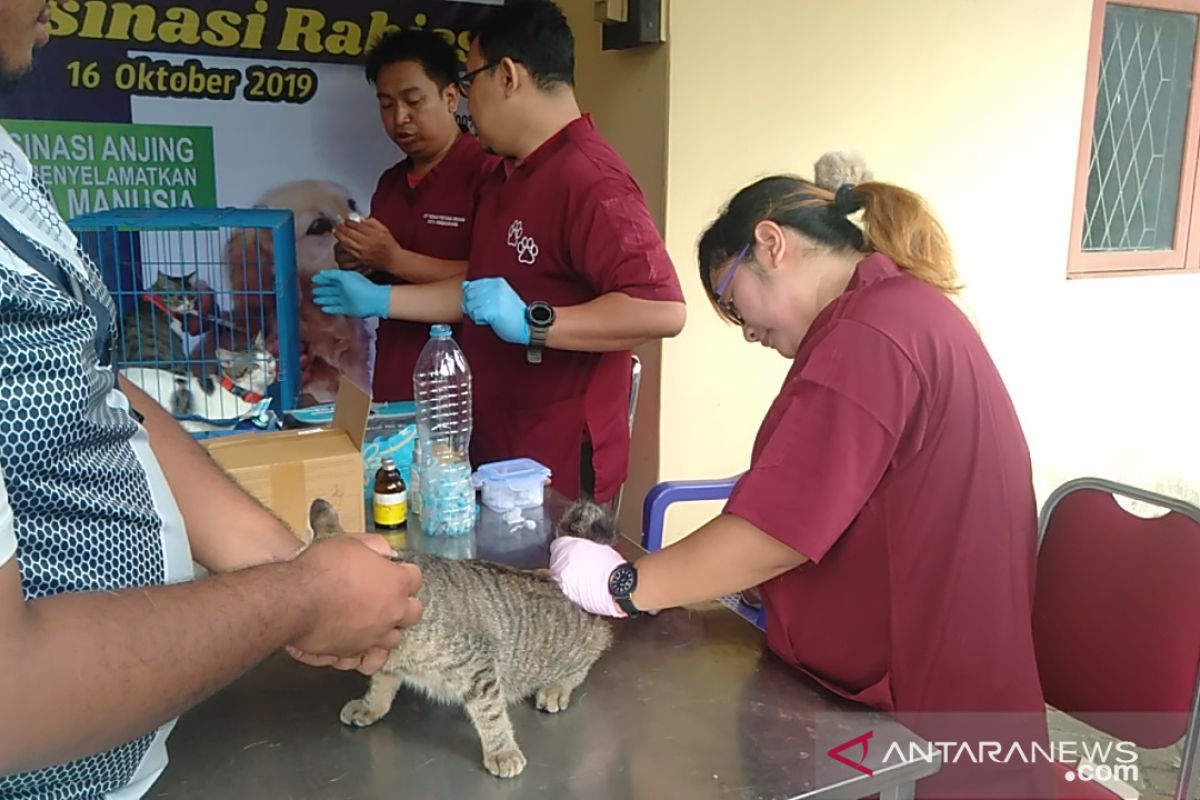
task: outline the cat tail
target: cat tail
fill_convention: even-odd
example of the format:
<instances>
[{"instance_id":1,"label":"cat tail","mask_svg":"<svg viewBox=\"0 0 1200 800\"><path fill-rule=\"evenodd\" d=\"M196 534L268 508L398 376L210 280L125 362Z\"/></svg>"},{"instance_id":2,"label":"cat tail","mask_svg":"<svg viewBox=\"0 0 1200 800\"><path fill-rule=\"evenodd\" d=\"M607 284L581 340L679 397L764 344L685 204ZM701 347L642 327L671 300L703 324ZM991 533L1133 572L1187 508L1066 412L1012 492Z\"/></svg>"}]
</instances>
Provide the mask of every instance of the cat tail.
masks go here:
<instances>
[{"instance_id":1,"label":"cat tail","mask_svg":"<svg viewBox=\"0 0 1200 800\"><path fill-rule=\"evenodd\" d=\"M206 395L212 396L216 389L216 382L212 373L206 371L205 365L200 362L192 362L190 370L192 375L200 385Z\"/></svg>"},{"instance_id":2,"label":"cat tail","mask_svg":"<svg viewBox=\"0 0 1200 800\"><path fill-rule=\"evenodd\" d=\"M616 541L617 533L615 522L607 511L593 502L586 500L581 500L574 503L564 514L557 527L556 536L568 536L584 538L603 544L611 545Z\"/></svg>"},{"instance_id":3,"label":"cat tail","mask_svg":"<svg viewBox=\"0 0 1200 800\"><path fill-rule=\"evenodd\" d=\"M177 416L184 416L192 413L193 405L191 392L187 385L181 382L177 382L174 391L172 392L170 404L172 413Z\"/></svg>"},{"instance_id":4,"label":"cat tail","mask_svg":"<svg viewBox=\"0 0 1200 800\"><path fill-rule=\"evenodd\" d=\"M344 533L337 511L328 501L318 498L311 503L309 514L309 525L313 534L313 541Z\"/></svg>"}]
</instances>

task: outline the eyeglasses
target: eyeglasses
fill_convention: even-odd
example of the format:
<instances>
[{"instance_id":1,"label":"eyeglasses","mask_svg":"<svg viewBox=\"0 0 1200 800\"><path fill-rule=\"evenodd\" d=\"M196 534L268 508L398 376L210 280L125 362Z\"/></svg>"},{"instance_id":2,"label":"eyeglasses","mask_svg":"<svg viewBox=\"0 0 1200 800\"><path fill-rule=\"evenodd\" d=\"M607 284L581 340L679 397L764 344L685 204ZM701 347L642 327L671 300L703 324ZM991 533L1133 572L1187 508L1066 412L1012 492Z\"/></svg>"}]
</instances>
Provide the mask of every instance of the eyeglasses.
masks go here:
<instances>
[{"instance_id":1,"label":"eyeglasses","mask_svg":"<svg viewBox=\"0 0 1200 800\"><path fill-rule=\"evenodd\" d=\"M744 321L731 299L724 299L725 293L731 283L733 276L749 252L752 245L748 244L743 247L734 260L731 266L714 291L717 306L734 321L739 325L744 325Z\"/></svg>"},{"instance_id":2,"label":"eyeglasses","mask_svg":"<svg viewBox=\"0 0 1200 800\"><path fill-rule=\"evenodd\" d=\"M476 77L485 72L495 68L499 62L491 62L481 67L466 73L459 77L457 83L464 95L468 94L471 85Z\"/></svg>"}]
</instances>

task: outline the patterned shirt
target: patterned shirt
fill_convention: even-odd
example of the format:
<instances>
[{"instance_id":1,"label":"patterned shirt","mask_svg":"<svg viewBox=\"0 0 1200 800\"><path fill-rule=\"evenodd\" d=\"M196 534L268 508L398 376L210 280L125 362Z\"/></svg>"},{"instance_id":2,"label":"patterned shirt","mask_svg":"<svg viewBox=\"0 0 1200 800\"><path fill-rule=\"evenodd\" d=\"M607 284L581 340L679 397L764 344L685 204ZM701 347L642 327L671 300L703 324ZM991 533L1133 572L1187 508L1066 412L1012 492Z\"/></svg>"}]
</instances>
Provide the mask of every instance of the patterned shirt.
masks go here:
<instances>
[{"instance_id":1,"label":"patterned shirt","mask_svg":"<svg viewBox=\"0 0 1200 800\"><path fill-rule=\"evenodd\" d=\"M0 566L16 556L26 601L69 592L111 590L191 579L193 568L184 523L151 448L146 430L135 420L110 368L101 366L96 347L96 317L87 306L0 243ZM0 797L34 800L130 800L142 796L165 767L167 726L102 754L30 773L0 777ZM115 322L115 309L101 278L50 201L24 154L0 127L0 214L45 257L70 273L84 291L106 306Z\"/></svg>"}]
</instances>

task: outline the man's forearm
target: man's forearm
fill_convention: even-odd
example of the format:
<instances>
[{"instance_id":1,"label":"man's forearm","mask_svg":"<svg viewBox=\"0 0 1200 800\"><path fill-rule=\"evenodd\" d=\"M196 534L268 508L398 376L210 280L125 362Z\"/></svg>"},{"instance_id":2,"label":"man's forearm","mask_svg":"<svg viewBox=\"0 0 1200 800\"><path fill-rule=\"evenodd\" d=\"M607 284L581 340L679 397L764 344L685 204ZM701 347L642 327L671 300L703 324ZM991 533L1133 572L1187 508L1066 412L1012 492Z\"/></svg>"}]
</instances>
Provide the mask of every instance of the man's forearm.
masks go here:
<instances>
[{"instance_id":1,"label":"man's forearm","mask_svg":"<svg viewBox=\"0 0 1200 800\"><path fill-rule=\"evenodd\" d=\"M139 737L197 703L297 636L311 610L311 587L302 584L303 572L286 563L181 584L115 592L64 594L23 605L7 596L0 605L20 610L21 620L2 620L4 629L17 632L0 644L0 775L34 769L99 752ZM0 569L16 571L15 559ZM2 584L20 587L14 579Z\"/></svg>"},{"instance_id":2,"label":"man's forearm","mask_svg":"<svg viewBox=\"0 0 1200 800\"><path fill-rule=\"evenodd\" d=\"M272 514L236 484L162 407L138 388L122 378L121 387L133 406L143 415L154 453L162 469L185 521L194 558L211 571L226 571L288 558L300 548L300 541Z\"/></svg>"},{"instance_id":3,"label":"man's forearm","mask_svg":"<svg viewBox=\"0 0 1200 800\"><path fill-rule=\"evenodd\" d=\"M469 264L465 261L458 261L439 259L404 249L391 263L378 266L381 270L414 284L425 284L456 279L461 280L465 275Z\"/></svg>"},{"instance_id":4,"label":"man's forearm","mask_svg":"<svg viewBox=\"0 0 1200 800\"><path fill-rule=\"evenodd\" d=\"M439 323L454 324L462 320L462 281L458 277L431 283L391 287L389 318L433 324Z\"/></svg>"},{"instance_id":5,"label":"man's forearm","mask_svg":"<svg viewBox=\"0 0 1200 800\"><path fill-rule=\"evenodd\" d=\"M637 559L638 587L630 597L638 608L649 611L675 607L713 599L758 585L805 563L807 559L793 549L739 517L723 514L672 546Z\"/></svg>"},{"instance_id":6,"label":"man's forearm","mask_svg":"<svg viewBox=\"0 0 1200 800\"><path fill-rule=\"evenodd\" d=\"M593 352L606 352L632 349L652 340L675 336L681 331L686 319L686 309L682 302L640 300L620 293L609 293L581 305L555 308L556 318L548 333L546 346L554 349Z\"/></svg>"}]
</instances>

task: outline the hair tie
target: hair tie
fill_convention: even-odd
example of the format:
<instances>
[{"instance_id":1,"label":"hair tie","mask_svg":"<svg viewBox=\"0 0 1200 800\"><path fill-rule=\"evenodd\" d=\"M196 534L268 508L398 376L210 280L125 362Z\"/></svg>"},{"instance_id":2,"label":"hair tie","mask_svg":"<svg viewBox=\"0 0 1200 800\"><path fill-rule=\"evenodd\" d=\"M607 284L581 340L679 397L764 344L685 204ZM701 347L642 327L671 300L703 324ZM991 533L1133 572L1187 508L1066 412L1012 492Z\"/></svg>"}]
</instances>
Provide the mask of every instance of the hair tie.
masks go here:
<instances>
[{"instance_id":1,"label":"hair tie","mask_svg":"<svg viewBox=\"0 0 1200 800\"><path fill-rule=\"evenodd\" d=\"M850 183L843 183L838 188L835 194L835 200L834 204L838 212L844 215L850 215L862 209L862 203L855 197L854 193L855 185Z\"/></svg>"},{"instance_id":2,"label":"hair tie","mask_svg":"<svg viewBox=\"0 0 1200 800\"><path fill-rule=\"evenodd\" d=\"M866 251L866 244L864 232L853 223L849 223L854 227L853 231L851 233L851 243L856 250L861 251Z\"/></svg>"}]
</instances>

